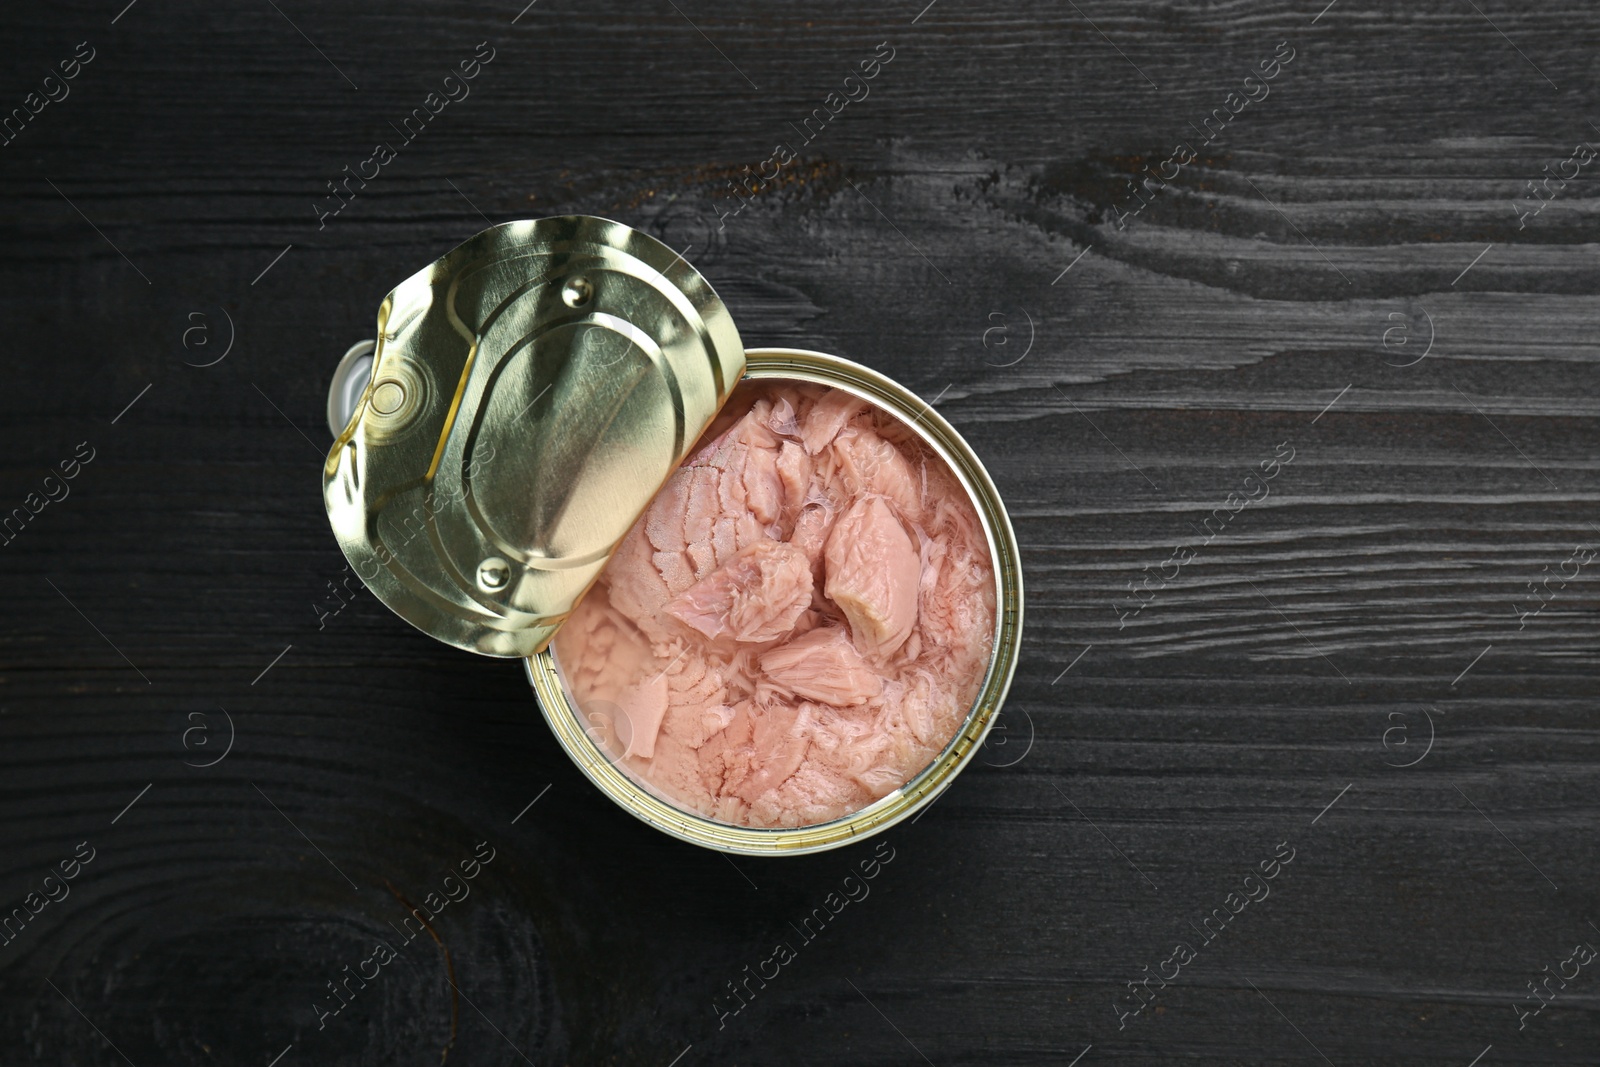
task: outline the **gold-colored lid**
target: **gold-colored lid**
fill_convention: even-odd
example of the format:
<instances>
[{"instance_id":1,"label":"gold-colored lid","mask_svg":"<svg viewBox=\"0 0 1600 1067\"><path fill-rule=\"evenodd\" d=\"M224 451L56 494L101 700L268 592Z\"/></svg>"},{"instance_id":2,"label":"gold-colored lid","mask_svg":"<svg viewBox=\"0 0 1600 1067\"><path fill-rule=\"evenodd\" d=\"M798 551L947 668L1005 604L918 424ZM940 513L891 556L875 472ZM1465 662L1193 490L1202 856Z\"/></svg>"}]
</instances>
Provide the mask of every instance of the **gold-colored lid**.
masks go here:
<instances>
[{"instance_id":1,"label":"gold-colored lid","mask_svg":"<svg viewBox=\"0 0 1600 1067\"><path fill-rule=\"evenodd\" d=\"M521 657L541 651L732 391L745 367L743 347L731 317L706 280L666 245L622 224L586 215L507 223L478 234L400 284L381 302L371 379L324 464L324 498L334 533L355 571L378 598L409 622L443 642L490 656Z\"/></svg>"}]
</instances>

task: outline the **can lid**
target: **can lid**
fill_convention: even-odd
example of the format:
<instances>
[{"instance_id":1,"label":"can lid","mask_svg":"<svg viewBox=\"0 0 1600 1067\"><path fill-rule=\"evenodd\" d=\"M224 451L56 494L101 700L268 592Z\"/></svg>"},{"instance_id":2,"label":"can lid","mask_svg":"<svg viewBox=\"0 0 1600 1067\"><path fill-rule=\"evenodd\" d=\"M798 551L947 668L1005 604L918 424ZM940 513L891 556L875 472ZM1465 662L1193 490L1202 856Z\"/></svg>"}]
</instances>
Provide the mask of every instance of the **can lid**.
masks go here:
<instances>
[{"instance_id":1,"label":"can lid","mask_svg":"<svg viewBox=\"0 0 1600 1067\"><path fill-rule=\"evenodd\" d=\"M491 656L524 657L542 650L727 398L744 370L744 350L730 315L707 281L664 243L621 224L589 215L506 223L478 234L397 286L381 303L370 374L324 465L324 499L334 533L356 572L379 599L425 633L454 646ZM334 390L348 388L352 373L335 375Z\"/></svg>"}]
</instances>

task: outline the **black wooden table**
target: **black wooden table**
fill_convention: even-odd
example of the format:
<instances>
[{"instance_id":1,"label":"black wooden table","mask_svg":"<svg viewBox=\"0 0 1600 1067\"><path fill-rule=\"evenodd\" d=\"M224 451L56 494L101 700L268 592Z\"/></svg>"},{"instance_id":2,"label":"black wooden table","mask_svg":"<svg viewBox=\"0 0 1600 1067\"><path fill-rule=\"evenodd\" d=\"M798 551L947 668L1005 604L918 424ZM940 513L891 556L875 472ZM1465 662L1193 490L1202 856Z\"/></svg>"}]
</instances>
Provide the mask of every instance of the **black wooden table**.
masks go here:
<instances>
[{"instance_id":1,"label":"black wooden table","mask_svg":"<svg viewBox=\"0 0 1600 1067\"><path fill-rule=\"evenodd\" d=\"M1592 4L1462 0L1223 3L690 3L341 4L108 2L8 7L4 17L3 416L0 679L0 1064L474 1064L1580 1064L1600 1056L1596 691L1600 672L1596 128L1600 12ZM547 732L519 666L446 649L390 614L346 572L319 500L327 381L391 285L488 223L562 213L607 214L684 248L730 305L747 344L820 348L883 369L937 405L990 465L1022 542L1029 602L1022 664L999 728L970 770L918 821L842 851L784 861L729 860L638 824L584 780ZM804 920L874 857L870 893L807 927ZM435 917L421 933L401 921L431 895Z\"/></svg>"}]
</instances>

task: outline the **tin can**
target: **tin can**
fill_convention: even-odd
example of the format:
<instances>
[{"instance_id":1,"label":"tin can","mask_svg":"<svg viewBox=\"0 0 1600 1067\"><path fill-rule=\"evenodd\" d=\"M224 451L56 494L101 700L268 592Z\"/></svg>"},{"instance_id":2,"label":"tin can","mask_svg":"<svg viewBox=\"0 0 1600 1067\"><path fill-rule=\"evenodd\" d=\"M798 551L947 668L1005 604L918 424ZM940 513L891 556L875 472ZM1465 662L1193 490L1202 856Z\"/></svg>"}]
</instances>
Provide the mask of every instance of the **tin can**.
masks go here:
<instances>
[{"instance_id":1,"label":"tin can","mask_svg":"<svg viewBox=\"0 0 1600 1067\"><path fill-rule=\"evenodd\" d=\"M874 371L834 355L794 349L743 349L721 302L688 263L654 239L608 220L571 217L497 227L470 240L396 289L382 305L376 352L352 348L330 388L330 426L349 413L324 469L325 502L342 547L375 595L413 624L443 641L487 655L521 657L547 724L584 774L626 811L673 837L723 852L754 855L800 854L838 847L914 816L937 798L976 754L1000 710L1015 670L1023 619L1022 567L1003 501L977 456L949 423L911 391ZM587 730L548 641L740 381L804 383L842 390L897 418L948 469L973 507L990 553L996 591L992 651L977 695L954 736L926 767L883 798L828 823L774 828L733 825L690 812L653 792L614 763ZM568 450L551 491L562 495L561 508L514 504L514 473L534 471L554 441ZM623 480L608 457L620 452L649 475ZM551 425L584 426L580 442L552 436ZM555 389L565 402L539 405Z\"/></svg>"}]
</instances>

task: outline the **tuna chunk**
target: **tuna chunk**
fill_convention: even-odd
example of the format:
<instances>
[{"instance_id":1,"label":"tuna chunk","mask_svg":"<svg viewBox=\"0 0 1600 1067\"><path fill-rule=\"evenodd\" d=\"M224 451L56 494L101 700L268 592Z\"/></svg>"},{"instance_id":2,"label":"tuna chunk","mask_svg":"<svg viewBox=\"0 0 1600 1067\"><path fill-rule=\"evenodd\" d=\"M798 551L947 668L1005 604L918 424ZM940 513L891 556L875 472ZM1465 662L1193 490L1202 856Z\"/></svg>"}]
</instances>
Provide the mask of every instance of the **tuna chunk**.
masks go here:
<instances>
[{"instance_id":1,"label":"tuna chunk","mask_svg":"<svg viewBox=\"0 0 1600 1067\"><path fill-rule=\"evenodd\" d=\"M875 494L887 497L906 520L915 522L920 518L922 486L920 473L899 449L871 429L852 426L843 431L834 442L833 448L839 459L841 469L853 494Z\"/></svg>"},{"instance_id":2,"label":"tuna chunk","mask_svg":"<svg viewBox=\"0 0 1600 1067\"><path fill-rule=\"evenodd\" d=\"M615 725L619 742L626 745L624 756L639 756L647 759L654 755L656 740L668 703L668 685L664 672L626 687L620 695L618 703L621 712Z\"/></svg>"},{"instance_id":3,"label":"tuna chunk","mask_svg":"<svg viewBox=\"0 0 1600 1067\"><path fill-rule=\"evenodd\" d=\"M664 640L669 636L660 613L672 595L661 571L656 564L656 554L641 523L626 536L606 571L610 601L623 616L633 621L642 632L652 640ZM580 621L599 616L592 610L578 612L573 619Z\"/></svg>"},{"instance_id":4,"label":"tuna chunk","mask_svg":"<svg viewBox=\"0 0 1600 1067\"><path fill-rule=\"evenodd\" d=\"M797 512L808 502L812 472L812 462L802 447L791 441L784 441L775 464L782 487L784 507L791 512Z\"/></svg>"},{"instance_id":5,"label":"tuna chunk","mask_svg":"<svg viewBox=\"0 0 1600 1067\"><path fill-rule=\"evenodd\" d=\"M808 720L798 709L777 705L756 712L752 717L754 730L753 772L733 789L734 794L749 802L778 786L795 773L804 758L809 741Z\"/></svg>"},{"instance_id":6,"label":"tuna chunk","mask_svg":"<svg viewBox=\"0 0 1600 1067\"><path fill-rule=\"evenodd\" d=\"M813 576L806 553L787 544L768 540L758 541L669 602L664 610L714 641L723 638L750 643L773 641L787 635L812 600Z\"/></svg>"},{"instance_id":7,"label":"tuna chunk","mask_svg":"<svg viewBox=\"0 0 1600 1067\"><path fill-rule=\"evenodd\" d=\"M775 522L779 515L784 497L784 489L778 467L778 451L767 448L754 448L749 451L748 460L743 472L742 485L746 503L758 522L768 524Z\"/></svg>"},{"instance_id":8,"label":"tuna chunk","mask_svg":"<svg viewBox=\"0 0 1600 1067\"><path fill-rule=\"evenodd\" d=\"M781 436L796 437L800 432L793 403L788 397L780 397L772 406L765 423L768 429Z\"/></svg>"},{"instance_id":9,"label":"tuna chunk","mask_svg":"<svg viewBox=\"0 0 1600 1067\"><path fill-rule=\"evenodd\" d=\"M881 658L891 655L905 643L916 623L921 572L919 554L887 500L879 495L858 500L835 524L826 544L826 594L843 611L858 648Z\"/></svg>"},{"instance_id":10,"label":"tuna chunk","mask_svg":"<svg viewBox=\"0 0 1600 1067\"><path fill-rule=\"evenodd\" d=\"M841 390L829 390L812 407L800 429L802 441L807 452L814 455L826 448L855 416L868 410L867 402Z\"/></svg>"},{"instance_id":11,"label":"tuna chunk","mask_svg":"<svg viewBox=\"0 0 1600 1067\"><path fill-rule=\"evenodd\" d=\"M858 705L878 695L883 689L883 679L867 665L841 627L816 629L760 657L760 666L770 681L800 697L841 706Z\"/></svg>"},{"instance_id":12,"label":"tuna chunk","mask_svg":"<svg viewBox=\"0 0 1600 1067\"><path fill-rule=\"evenodd\" d=\"M715 565L710 553L718 522L725 521L720 504L720 472L711 467L684 467L674 474L645 515L645 532L655 549L654 562L671 593L678 593L692 585L698 576Z\"/></svg>"},{"instance_id":13,"label":"tuna chunk","mask_svg":"<svg viewBox=\"0 0 1600 1067\"><path fill-rule=\"evenodd\" d=\"M788 543L805 554L811 562L815 578L819 585L822 575L821 566L828 537L834 522L834 514L830 508L824 505L810 505L802 510L796 520L794 529Z\"/></svg>"}]
</instances>

